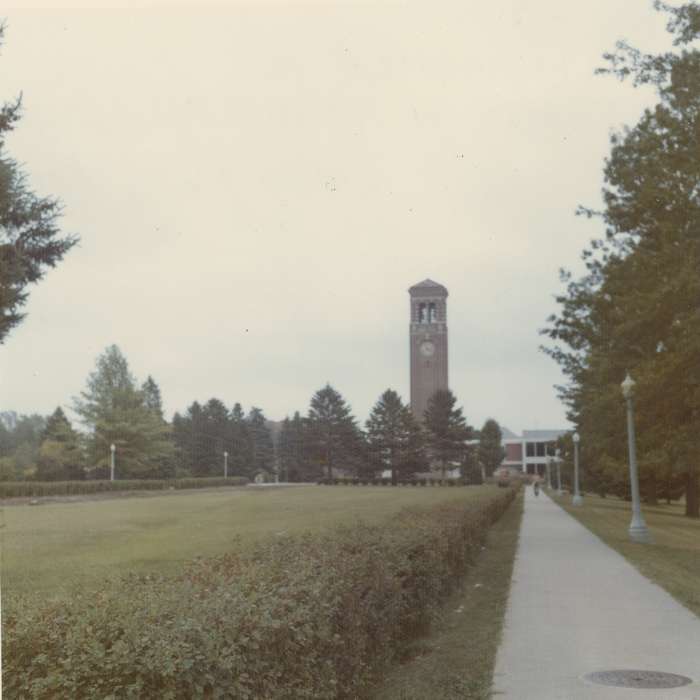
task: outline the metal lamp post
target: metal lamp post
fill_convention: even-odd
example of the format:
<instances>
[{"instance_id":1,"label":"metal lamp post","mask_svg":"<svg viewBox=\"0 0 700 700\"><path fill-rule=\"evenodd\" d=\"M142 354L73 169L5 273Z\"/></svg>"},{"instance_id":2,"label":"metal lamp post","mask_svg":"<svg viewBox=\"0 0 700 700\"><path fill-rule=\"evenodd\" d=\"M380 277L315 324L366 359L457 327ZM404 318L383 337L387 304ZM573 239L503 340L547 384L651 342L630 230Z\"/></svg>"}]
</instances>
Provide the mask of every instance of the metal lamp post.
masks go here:
<instances>
[{"instance_id":1,"label":"metal lamp post","mask_svg":"<svg viewBox=\"0 0 700 700\"><path fill-rule=\"evenodd\" d=\"M110 481L114 481L115 476L115 454L116 448L114 444L110 444Z\"/></svg>"},{"instance_id":2,"label":"metal lamp post","mask_svg":"<svg viewBox=\"0 0 700 700\"><path fill-rule=\"evenodd\" d=\"M630 475L633 516L628 530L630 539L637 542L651 543L651 537L641 511L638 472L636 453L633 408L633 396L635 383L628 372L621 386L622 391L627 407L627 423Z\"/></svg>"},{"instance_id":3,"label":"metal lamp post","mask_svg":"<svg viewBox=\"0 0 700 700\"><path fill-rule=\"evenodd\" d=\"M576 431L572 437L574 445L574 494L572 502L574 506L581 506L583 503L579 488L579 448L580 436Z\"/></svg>"},{"instance_id":4,"label":"metal lamp post","mask_svg":"<svg viewBox=\"0 0 700 700\"><path fill-rule=\"evenodd\" d=\"M224 450L224 478L228 478L228 452Z\"/></svg>"},{"instance_id":5,"label":"metal lamp post","mask_svg":"<svg viewBox=\"0 0 700 700\"><path fill-rule=\"evenodd\" d=\"M557 470L557 495L562 496L561 477L560 450L558 447L555 452L555 458Z\"/></svg>"}]
</instances>

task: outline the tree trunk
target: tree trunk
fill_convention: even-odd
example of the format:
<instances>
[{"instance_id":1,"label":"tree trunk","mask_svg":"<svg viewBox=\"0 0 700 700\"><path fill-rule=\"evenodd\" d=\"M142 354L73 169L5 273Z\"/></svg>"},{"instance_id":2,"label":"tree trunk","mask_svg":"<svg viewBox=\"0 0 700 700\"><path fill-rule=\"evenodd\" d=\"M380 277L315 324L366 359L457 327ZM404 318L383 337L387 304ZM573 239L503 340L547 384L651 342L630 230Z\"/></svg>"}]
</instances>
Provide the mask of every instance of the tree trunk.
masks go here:
<instances>
[{"instance_id":1,"label":"tree trunk","mask_svg":"<svg viewBox=\"0 0 700 700\"><path fill-rule=\"evenodd\" d=\"M698 469L694 467L689 470L686 476L686 485L685 496L686 504L685 513L686 517L695 518L700 518L700 485L698 477Z\"/></svg>"}]
</instances>

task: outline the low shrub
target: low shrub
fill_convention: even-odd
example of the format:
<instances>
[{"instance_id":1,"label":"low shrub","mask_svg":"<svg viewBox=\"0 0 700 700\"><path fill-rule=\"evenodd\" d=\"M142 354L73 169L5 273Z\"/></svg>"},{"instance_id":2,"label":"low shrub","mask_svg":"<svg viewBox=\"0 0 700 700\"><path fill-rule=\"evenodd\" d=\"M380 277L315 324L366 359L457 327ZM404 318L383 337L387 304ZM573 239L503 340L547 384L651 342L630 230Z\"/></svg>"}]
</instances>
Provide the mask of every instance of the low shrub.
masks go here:
<instances>
[{"instance_id":1,"label":"low shrub","mask_svg":"<svg viewBox=\"0 0 700 700\"><path fill-rule=\"evenodd\" d=\"M137 479L129 480L94 480L51 482L28 481L18 482L0 482L0 498L57 496L62 495L80 495L107 492L142 490L189 489L245 485L249 481L244 477L227 477L166 479L158 480Z\"/></svg>"},{"instance_id":2,"label":"low shrub","mask_svg":"<svg viewBox=\"0 0 700 700\"><path fill-rule=\"evenodd\" d=\"M5 612L3 643L3 682L7 696L35 700L62 698L158 698L169 700L193 698L269 700L357 698L383 668L399 659L410 639L426 629L438 605L462 577L490 527L508 507L517 490L495 490L468 504L451 501L430 507L406 509L379 525L340 526L323 532L268 539L253 547L211 559L195 561L178 577L127 576L120 584L90 595L78 594L69 600L39 604L17 600Z\"/></svg>"}]
</instances>

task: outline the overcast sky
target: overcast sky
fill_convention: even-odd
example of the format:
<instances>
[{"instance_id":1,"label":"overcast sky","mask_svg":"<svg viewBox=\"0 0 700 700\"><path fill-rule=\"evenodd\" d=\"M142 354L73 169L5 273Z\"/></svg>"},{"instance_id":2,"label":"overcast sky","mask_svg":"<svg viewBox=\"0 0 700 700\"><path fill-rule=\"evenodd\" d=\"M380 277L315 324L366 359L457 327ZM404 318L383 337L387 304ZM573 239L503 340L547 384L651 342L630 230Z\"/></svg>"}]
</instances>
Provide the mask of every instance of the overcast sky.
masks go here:
<instances>
[{"instance_id":1,"label":"overcast sky","mask_svg":"<svg viewBox=\"0 0 700 700\"><path fill-rule=\"evenodd\" d=\"M362 423L381 392L390 386L409 399L408 287L428 276L448 287L449 382L471 423L478 426L490 415L513 430L567 426L554 386L563 380L557 366L539 350L539 330L555 307L559 266L581 269L579 254L589 239L602 233L601 223L574 217L577 204L598 205L610 131L635 122L653 94L592 73L620 37L652 52L670 46L663 16L651 10L651 0L503 0L499 2L256 2L199 6L150 3L150 9L70 10L35 2L36 9L1 10L8 24L0 61L0 100L24 94L24 117L8 141L9 152L24 164L34 190L63 200L65 231L80 234L81 244L31 292L26 319L0 348L0 409L48 413L81 391L98 355L112 342L120 346L139 381L151 373L160 385L167 414L212 397L261 407L272 420L307 408L312 393L328 381L343 394Z\"/></svg>"}]
</instances>

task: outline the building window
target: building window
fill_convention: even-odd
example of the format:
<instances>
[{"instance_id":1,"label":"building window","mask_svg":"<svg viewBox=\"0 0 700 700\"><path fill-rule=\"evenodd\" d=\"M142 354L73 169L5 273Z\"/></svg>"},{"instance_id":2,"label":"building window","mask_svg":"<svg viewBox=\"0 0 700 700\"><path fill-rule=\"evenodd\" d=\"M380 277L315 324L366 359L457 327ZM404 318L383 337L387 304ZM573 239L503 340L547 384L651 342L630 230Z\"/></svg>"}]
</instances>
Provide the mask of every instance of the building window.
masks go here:
<instances>
[{"instance_id":1,"label":"building window","mask_svg":"<svg viewBox=\"0 0 700 700\"><path fill-rule=\"evenodd\" d=\"M546 456L546 447L547 447L546 443L543 443L540 442L536 443L536 456L538 457L542 457Z\"/></svg>"},{"instance_id":2,"label":"building window","mask_svg":"<svg viewBox=\"0 0 700 700\"><path fill-rule=\"evenodd\" d=\"M551 442L547 444L547 455L553 457L556 455L556 444L555 442Z\"/></svg>"},{"instance_id":3,"label":"building window","mask_svg":"<svg viewBox=\"0 0 700 700\"><path fill-rule=\"evenodd\" d=\"M530 442L526 443L526 456L529 457L534 457L535 455L535 443L531 443Z\"/></svg>"},{"instance_id":4,"label":"building window","mask_svg":"<svg viewBox=\"0 0 700 700\"><path fill-rule=\"evenodd\" d=\"M427 309L425 303L420 303L418 306L418 319L419 323L425 323L427 320Z\"/></svg>"},{"instance_id":5,"label":"building window","mask_svg":"<svg viewBox=\"0 0 700 700\"><path fill-rule=\"evenodd\" d=\"M431 323L435 323L437 319L436 314L436 307L435 303L429 303L428 308L428 322Z\"/></svg>"}]
</instances>

